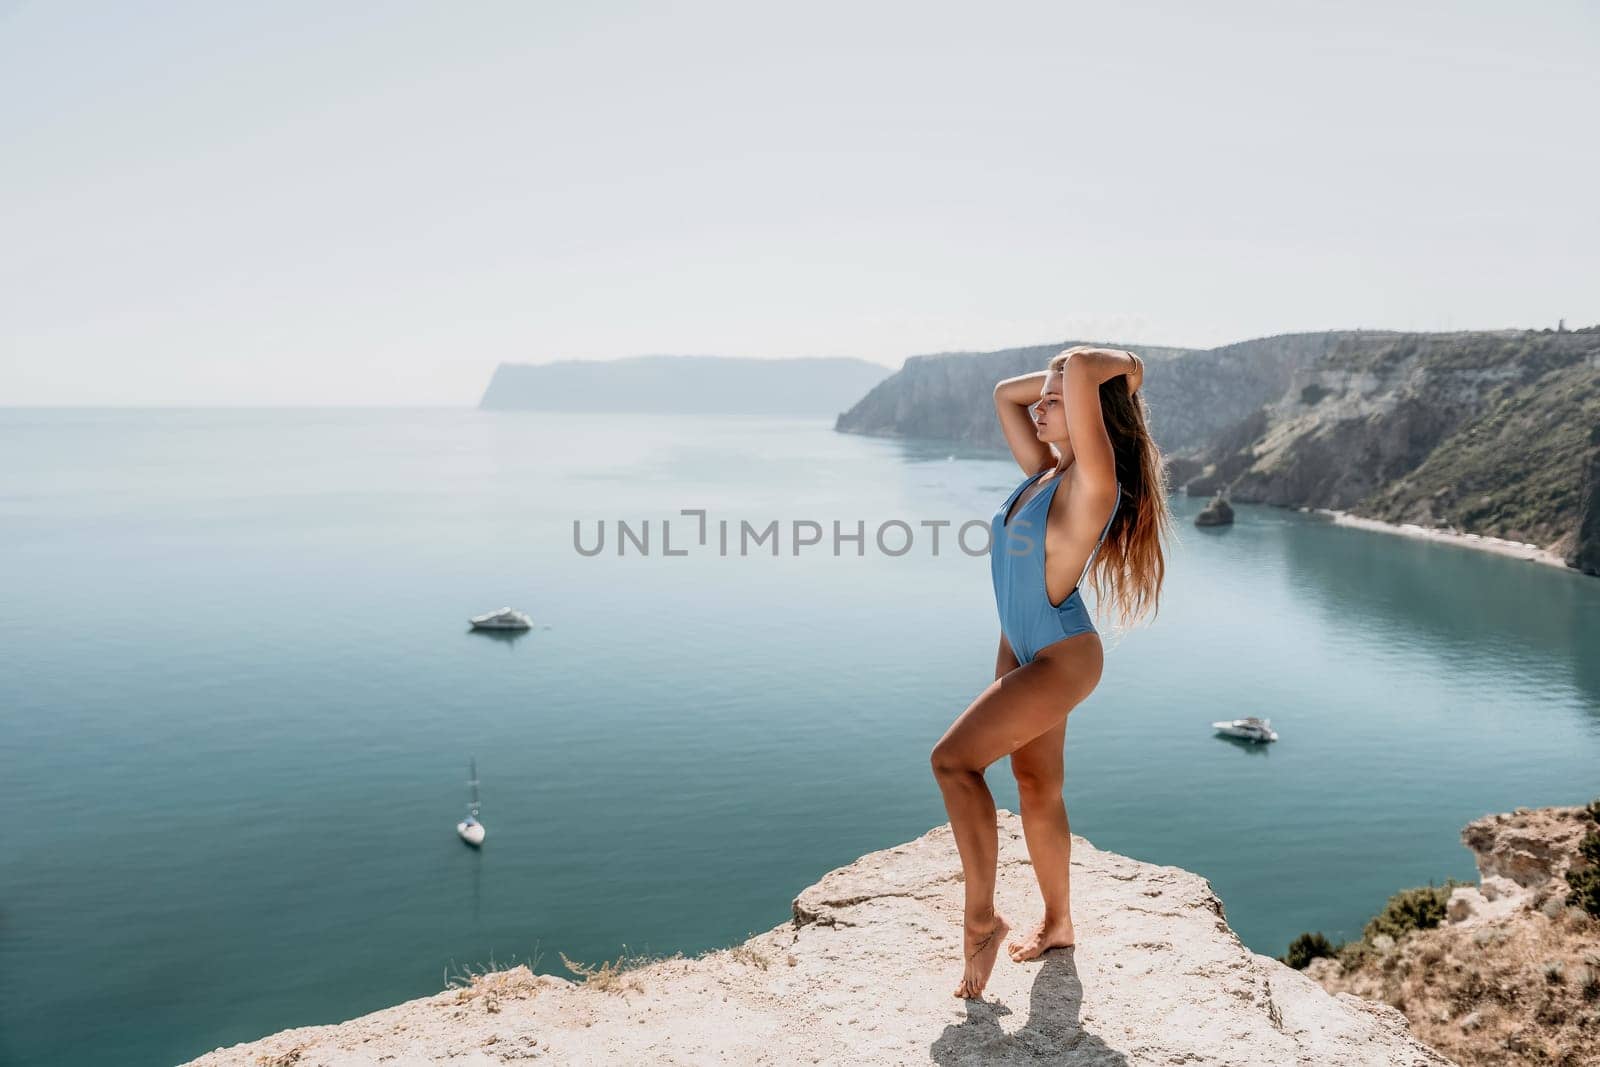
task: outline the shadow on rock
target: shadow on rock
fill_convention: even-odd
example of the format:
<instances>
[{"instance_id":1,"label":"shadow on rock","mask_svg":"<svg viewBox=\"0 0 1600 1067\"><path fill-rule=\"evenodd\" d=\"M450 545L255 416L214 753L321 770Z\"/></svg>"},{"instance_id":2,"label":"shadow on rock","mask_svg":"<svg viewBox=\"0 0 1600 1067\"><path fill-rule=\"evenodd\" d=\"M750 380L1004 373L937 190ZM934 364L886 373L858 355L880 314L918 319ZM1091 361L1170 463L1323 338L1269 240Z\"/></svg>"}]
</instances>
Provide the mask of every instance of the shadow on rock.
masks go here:
<instances>
[{"instance_id":1,"label":"shadow on rock","mask_svg":"<svg viewBox=\"0 0 1600 1067\"><path fill-rule=\"evenodd\" d=\"M968 1018L964 1023L947 1027L930 1048L931 1059L940 1065L1036 1064L1043 1061L1068 1067L1115 1067L1128 1064L1126 1057L1083 1027L1080 1018L1083 990L1075 965L1073 948L1047 950L1039 964L1020 964L1040 968L1031 989L1027 1021L1016 1033L1007 1033L999 1024L1000 1017L1011 1014L1011 1009L1001 1002L967 1001ZM1001 958L999 966L1019 966Z\"/></svg>"}]
</instances>

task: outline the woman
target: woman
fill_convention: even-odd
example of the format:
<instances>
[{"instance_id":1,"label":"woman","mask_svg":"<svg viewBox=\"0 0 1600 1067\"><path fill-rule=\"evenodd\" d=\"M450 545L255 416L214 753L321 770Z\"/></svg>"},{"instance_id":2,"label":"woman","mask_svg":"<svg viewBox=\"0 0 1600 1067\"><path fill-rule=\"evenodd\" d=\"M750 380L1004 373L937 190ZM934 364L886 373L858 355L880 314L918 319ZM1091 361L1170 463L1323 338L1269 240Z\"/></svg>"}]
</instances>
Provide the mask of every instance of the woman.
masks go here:
<instances>
[{"instance_id":1,"label":"woman","mask_svg":"<svg viewBox=\"0 0 1600 1067\"><path fill-rule=\"evenodd\" d=\"M1051 358L1047 370L1000 381L994 391L996 409L1009 446L1028 478L1009 495L991 521L991 567L1001 628L995 681L956 719L932 751L931 762L952 825L965 877L964 974L954 996L980 997L1010 926L994 906L998 841L996 808L983 776L986 767L1008 753L1017 783L1026 843L1045 903L1043 917L1026 935L1006 943L1012 959L1020 962L1075 942L1069 902L1070 830L1062 796L1065 728L1068 712L1094 690L1102 674L1103 647L1081 595L1080 584L1090 574L1098 608L1104 605L1102 578L1111 580L1110 600L1127 622L1156 609L1165 570L1161 539L1172 529L1161 456L1148 431L1142 394L1143 361L1129 352L1078 345Z\"/></svg>"}]
</instances>

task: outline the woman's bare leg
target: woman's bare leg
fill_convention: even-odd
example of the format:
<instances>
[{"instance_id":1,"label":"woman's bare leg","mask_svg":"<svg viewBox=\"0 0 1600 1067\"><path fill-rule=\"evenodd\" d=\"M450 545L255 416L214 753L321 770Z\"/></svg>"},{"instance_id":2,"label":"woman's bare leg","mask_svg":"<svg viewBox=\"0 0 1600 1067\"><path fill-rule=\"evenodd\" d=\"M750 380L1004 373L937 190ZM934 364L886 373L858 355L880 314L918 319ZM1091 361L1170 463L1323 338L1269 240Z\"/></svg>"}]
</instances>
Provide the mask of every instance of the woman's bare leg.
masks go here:
<instances>
[{"instance_id":1,"label":"woman's bare leg","mask_svg":"<svg viewBox=\"0 0 1600 1067\"><path fill-rule=\"evenodd\" d=\"M962 979L953 994L958 997L979 997L1010 926L993 905L998 849L997 812L981 770L964 769L952 763L941 763L935 755L934 772L942 792L962 863L965 885L963 954L966 961Z\"/></svg>"},{"instance_id":2,"label":"woman's bare leg","mask_svg":"<svg viewBox=\"0 0 1600 1067\"><path fill-rule=\"evenodd\" d=\"M1062 795L1064 780L1064 742L1067 718L1061 724L1041 734L1011 754L1012 771L1016 779L1025 839L1044 903L1043 918L1026 933L1007 942L1006 947L1014 962L1035 958L1048 948L1070 946L1075 940L1070 909L1070 827Z\"/></svg>"},{"instance_id":3,"label":"woman's bare leg","mask_svg":"<svg viewBox=\"0 0 1600 1067\"><path fill-rule=\"evenodd\" d=\"M1027 933L1007 943L1007 949L1014 962L1036 958L1049 948L1070 946L1076 941L1070 910L1070 826L1062 794L1064 782L1064 741L1068 718L1064 717L1060 723L1011 753L1011 767L1017 783L1025 839L1044 903L1043 917ZM1095 648L1084 654L1078 666L1090 692L1097 685L1103 664L1103 650L1096 635L1092 642Z\"/></svg>"},{"instance_id":4,"label":"woman's bare leg","mask_svg":"<svg viewBox=\"0 0 1600 1067\"><path fill-rule=\"evenodd\" d=\"M984 768L1064 721L1068 712L1099 683L1102 649L1097 635L1092 633L1055 643L1029 664L1014 669L992 683L953 723L931 753L931 765L943 795L962 863L965 880L964 953L966 964L963 978L954 995L961 997L980 997L1009 926L994 907L998 839L995 804L983 776Z\"/></svg>"}]
</instances>

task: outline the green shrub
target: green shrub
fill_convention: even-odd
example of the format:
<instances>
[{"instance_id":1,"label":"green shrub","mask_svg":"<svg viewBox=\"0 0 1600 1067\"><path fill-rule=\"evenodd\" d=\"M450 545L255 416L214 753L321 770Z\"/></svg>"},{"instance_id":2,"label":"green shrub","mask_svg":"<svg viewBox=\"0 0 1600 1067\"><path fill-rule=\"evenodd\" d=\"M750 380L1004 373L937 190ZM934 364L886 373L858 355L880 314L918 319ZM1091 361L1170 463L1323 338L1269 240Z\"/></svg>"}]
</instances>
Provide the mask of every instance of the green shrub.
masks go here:
<instances>
[{"instance_id":1,"label":"green shrub","mask_svg":"<svg viewBox=\"0 0 1600 1067\"><path fill-rule=\"evenodd\" d=\"M1579 844L1578 852L1589 864L1584 869L1574 872L1569 871L1566 879L1570 889L1569 902L1578 906L1591 916L1600 918L1600 829L1586 835ZM1600 797L1585 806L1589 817L1600 824Z\"/></svg>"},{"instance_id":2,"label":"green shrub","mask_svg":"<svg viewBox=\"0 0 1600 1067\"><path fill-rule=\"evenodd\" d=\"M1578 847L1579 854L1592 865L1600 865L1600 832L1591 832L1583 838Z\"/></svg>"},{"instance_id":3,"label":"green shrub","mask_svg":"<svg viewBox=\"0 0 1600 1067\"><path fill-rule=\"evenodd\" d=\"M1572 903L1581 908L1592 917L1600 918L1600 870L1589 868L1570 879L1572 894Z\"/></svg>"},{"instance_id":4,"label":"green shrub","mask_svg":"<svg viewBox=\"0 0 1600 1067\"><path fill-rule=\"evenodd\" d=\"M1285 955L1279 959L1294 969L1302 970L1314 959L1321 957L1337 958L1338 949L1320 932L1304 932L1292 941Z\"/></svg>"},{"instance_id":5,"label":"green shrub","mask_svg":"<svg viewBox=\"0 0 1600 1067\"><path fill-rule=\"evenodd\" d=\"M1446 918L1446 904L1454 886L1463 883L1451 878L1442 886L1434 886L1431 881L1426 887L1416 887L1400 891L1389 898L1383 911L1368 922L1363 931L1363 939L1370 942L1380 934L1387 934L1397 942L1412 931L1437 927Z\"/></svg>"},{"instance_id":6,"label":"green shrub","mask_svg":"<svg viewBox=\"0 0 1600 1067\"><path fill-rule=\"evenodd\" d=\"M1336 952L1336 957L1347 972L1361 969L1374 955L1374 950L1363 938L1341 943Z\"/></svg>"},{"instance_id":7,"label":"green shrub","mask_svg":"<svg viewBox=\"0 0 1600 1067\"><path fill-rule=\"evenodd\" d=\"M1600 918L1600 866L1592 865L1580 871L1568 873L1567 880L1570 891L1569 902L1581 908L1592 917Z\"/></svg>"}]
</instances>

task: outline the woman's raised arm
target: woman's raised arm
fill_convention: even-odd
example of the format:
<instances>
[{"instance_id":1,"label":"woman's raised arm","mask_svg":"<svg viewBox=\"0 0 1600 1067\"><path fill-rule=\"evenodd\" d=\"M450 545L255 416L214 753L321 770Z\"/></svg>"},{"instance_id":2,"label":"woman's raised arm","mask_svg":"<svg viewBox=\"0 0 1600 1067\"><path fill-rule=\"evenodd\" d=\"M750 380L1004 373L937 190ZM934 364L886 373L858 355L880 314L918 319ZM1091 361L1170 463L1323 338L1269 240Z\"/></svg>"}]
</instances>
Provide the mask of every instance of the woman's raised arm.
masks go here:
<instances>
[{"instance_id":1,"label":"woman's raised arm","mask_svg":"<svg viewBox=\"0 0 1600 1067\"><path fill-rule=\"evenodd\" d=\"M1031 407L1041 399L1048 372L1040 371L1001 380L994 388L994 401L998 418L1008 445L1025 474L1033 475L1046 467L1056 465L1060 458L1052 447L1039 439L1036 424L1030 412Z\"/></svg>"},{"instance_id":2,"label":"woman's raised arm","mask_svg":"<svg viewBox=\"0 0 1600 1067\"><path fill-rule=\"evenodd\" d=\"M1142 384L1142 361L1130 352L1089 347L1066 350L1062 368L1065 384L1068 435L1076 458L1075 465L1086 481L1109 498L1114 495L1116 480L1115 457L1104 421L1099 392L1101 384L1113 377L1126 374L1130 394Z\"/></svg>"}]
</instances>

